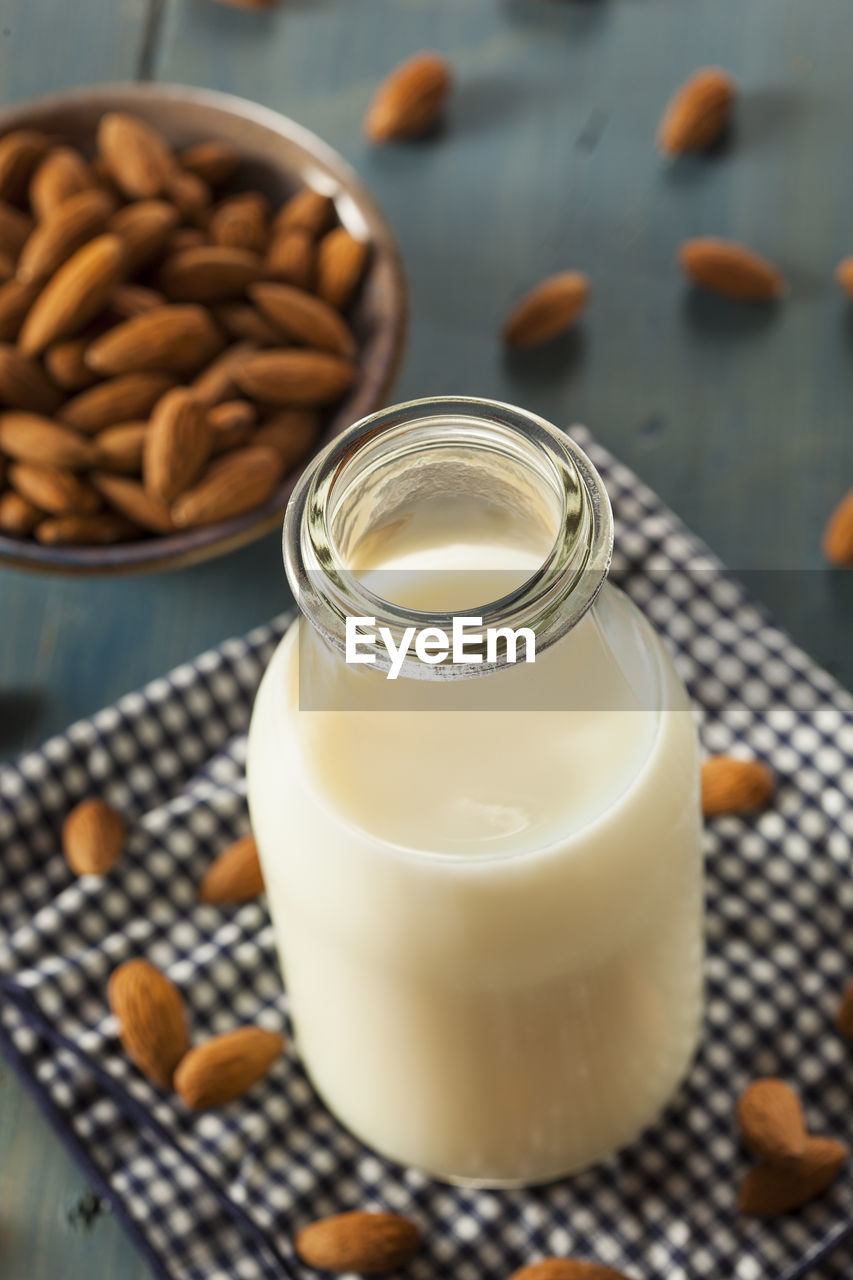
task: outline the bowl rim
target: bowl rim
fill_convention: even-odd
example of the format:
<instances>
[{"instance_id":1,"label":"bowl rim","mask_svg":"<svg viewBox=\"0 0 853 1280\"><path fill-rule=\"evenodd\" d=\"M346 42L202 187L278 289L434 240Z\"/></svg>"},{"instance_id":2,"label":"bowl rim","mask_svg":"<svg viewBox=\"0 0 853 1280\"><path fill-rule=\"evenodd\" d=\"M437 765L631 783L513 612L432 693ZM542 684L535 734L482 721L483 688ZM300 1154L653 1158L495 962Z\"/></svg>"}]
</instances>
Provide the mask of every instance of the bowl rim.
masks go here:
<instances>
[{"instance_id":1,"label":"bowl rim","mask_svg":"<svg viewBox=\"0 0 853 1280\"><path fill-rule=\"evenodd\" d=\"M19 127L38 127L32 114L45 115L79 101L108 109L118 96L141 103L150 98L179 106L191 103L241 118L292 141L331 172L364 217L373 244L380 244L390 283L391 315L386 328L392 337L369 405L354 421L384 406L400 370L408 336L409 311L407 282L396 237L373 195L353 166L317 134L281 112L242 96L219 90L170 82L111 81L61 90L11 103L0 108L0 134ZM185 567L235 551L280 527L290 493L298 477L299 471L292 473L261 508L213 525L107 546L49 546L0 533L0 567L71 576L123 576ZM306 458L306 463L334 436L325 431Z\"/></svg>"}]
</instances>

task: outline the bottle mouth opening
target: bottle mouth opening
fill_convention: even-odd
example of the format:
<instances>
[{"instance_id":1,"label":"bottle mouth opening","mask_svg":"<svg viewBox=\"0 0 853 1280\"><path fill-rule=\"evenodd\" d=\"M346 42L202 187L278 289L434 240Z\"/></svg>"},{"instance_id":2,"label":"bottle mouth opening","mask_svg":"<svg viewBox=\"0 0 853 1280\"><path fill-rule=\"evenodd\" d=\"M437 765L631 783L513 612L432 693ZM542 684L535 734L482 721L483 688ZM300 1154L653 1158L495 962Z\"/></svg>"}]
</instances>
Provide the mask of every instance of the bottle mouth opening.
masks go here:
<instances>
[{"instance_id":1,"label":"bottle mouth opening","mask_svg":"<svg viewBox=\"0 0 853 1280\"><path fill-rule=\"evenodd\" d=\"M485 628L532 628L539 651L563 636L590 607L610 566L613 520L601 479L582 450L567 436L536 415L503 403L471 398L442 398L411 401L379 412L353 425L321 452L296 485L285 516L283 544L286 573L300 609L328 643L343 653L347 618L371 616L398 641L408 627L449 629L458 610L412 608L372 589L379 575L369 572L377 543L392 544L396 533L431 504L481 502L510 514L521 537L535 529L537 546L547 548L537 566L496 599L471 603ZM505 666L502 656L486 662L482 654L476 663L445 661L429 666L412 661L403 674L423 678L442 679L484 674Z\"/></svg>"}]
</instances>

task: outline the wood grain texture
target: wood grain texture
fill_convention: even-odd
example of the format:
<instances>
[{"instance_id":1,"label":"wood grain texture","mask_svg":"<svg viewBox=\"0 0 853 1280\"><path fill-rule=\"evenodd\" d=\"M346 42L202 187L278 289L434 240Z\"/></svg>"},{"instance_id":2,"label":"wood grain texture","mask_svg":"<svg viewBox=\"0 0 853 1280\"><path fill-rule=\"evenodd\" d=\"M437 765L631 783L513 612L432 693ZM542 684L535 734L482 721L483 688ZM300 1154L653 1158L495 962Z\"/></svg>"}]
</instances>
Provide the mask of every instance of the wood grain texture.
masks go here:
<instances>
[{"instance_id":1,"label":"wood grain texture","mask_svg":"<svg viewBox=\"0 0 853 1280\"><path fill-rule=\"evenodd\" d=\"M315 129L356 165L392 221L403 249L412 291L414 325L398 398L442 392L493 396L523 403L563 426L583 420L606 445L641 474L760 594L805 648L853 687L853 577L824 569L818 549L824 518L853 479L853 315L831 279L836 262L853 250L853 186L846 163L853 94L849 65L853 10L847 0L823 0L819 21L807 0L705 0L410 0L287 0L264 13L233 9L204 0L165 0L160 30L146 29L143 0L106 5L96 0L5 0L0 72L7 97L19 97L75 81L132 76L139 65L159 78L215 87L258 99ZM50 581L7 572L0 579L4 642L0 655L0 757L10 755L196 652L273 614L287 601L276 535L225 560L172 575L115 582ZM16 1157L0 1168L0 1200L13 1227L4 1243L4 1275L13 1280L99 1280L100 1276L139 1280L148 1273L106 1218L97 1219L85 1250L74 1251L61 1215L79 1180L8 1079L0 1090L0 1134L14 1136ZM449 55L457 78L446 129L425 142L373 150L360 137L360 118L379 80L398 60L423 47ZM691 293L675 266L676 247L685 237L714 234L743 241L777 262L792 283L791 297L773 311L750 309ZM654 131L671 90L697 66L726 66L743 88L732 137L714 153L668 166L655 154ZM506 358L495 337L506 310L531 284L553 271L571 268L590 274L594 296L577 332L547 349Z\"/></svg>"}]
</instances>

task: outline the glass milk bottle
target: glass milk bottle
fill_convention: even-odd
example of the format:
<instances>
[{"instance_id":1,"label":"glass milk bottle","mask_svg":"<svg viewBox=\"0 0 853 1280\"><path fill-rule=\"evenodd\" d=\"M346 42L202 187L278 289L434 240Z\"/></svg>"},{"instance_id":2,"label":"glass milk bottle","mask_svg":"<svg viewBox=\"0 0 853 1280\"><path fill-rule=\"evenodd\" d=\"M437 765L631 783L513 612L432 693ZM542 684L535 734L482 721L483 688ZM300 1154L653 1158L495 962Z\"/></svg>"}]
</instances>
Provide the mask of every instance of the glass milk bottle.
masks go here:
<instances>
[{"instance_id":1,"label":"glass milk bottle","mask_svg":"<svg viewBox=\"0 0 853 1280\"><path fill-rule=\"evenodd\" d=\"M703 950L698 747L686 694L658 637L632 603L606 580L612 545L611 514L603 483L585 454L564 434L523 409L473 399L439 399L396 406L352 426L316 459L293 494L284 524L285 563L302 614L276 650L258 693L248 742L249 801L302 1059L321 1097L340 1120L376 1151L444 1178L501 1186L545 1181L583 1167L629 1142L660 1113L689 1066L701 1024ZM459 618L465 619L458 649L448 643Z\"/></svg>"}]
</instances>

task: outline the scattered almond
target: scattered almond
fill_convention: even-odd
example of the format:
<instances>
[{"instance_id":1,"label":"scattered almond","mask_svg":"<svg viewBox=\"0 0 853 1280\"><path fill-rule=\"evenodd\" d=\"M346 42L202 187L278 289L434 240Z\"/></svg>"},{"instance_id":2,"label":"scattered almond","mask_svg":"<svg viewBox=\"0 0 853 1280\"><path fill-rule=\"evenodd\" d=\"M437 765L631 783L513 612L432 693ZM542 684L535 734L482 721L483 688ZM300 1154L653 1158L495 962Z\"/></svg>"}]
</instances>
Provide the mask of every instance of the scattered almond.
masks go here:
<instances>
[{"instance_id":1,"label":"scattered almond","mask_svg":"<svg viewBox=\"0 0 853 1280\"><path fill-rule=\"evenodd\" d=\"M334 354L304 349L260 351L245 358L235 371L235 381L251 397L272 405L312 406L330 404L340 399L354 384L357 371L353 363Z\"/></svg>"},{"instance_id":2,"label":"scattered almond","mask_svg":"<svg viewBox=\"0 0 853 1280\"><path fill-rule=\"evenodd\" d=\"M0 400L10 407L48 415L56 410L62 399L62 393L45 372L39 363L8 344L0 344Z\"/></svg>"},{"instance_id":3,"label":"scattered almond","mask_svg":"<svg viewBox=\"0 0 853 1280\"><path fill-rule=\"evenodd\" d=\"M503 327L503 340L507 346L517 348L530 347L552 339L572 326L586 306L590 290L588 278L580 272L564 272L547 278L524 295L511 311Z\"/></svg>"},{"instance_id":4,"label":"scattered almond","mask_svg":"<svg viewBox=\"0 0 853 1280\"><path fill-rule=\"evenodd\" d=\"M764 807L771 801L775 784L773 773L764 763L754 760L743 760L723 755L709 757L702 765L702 809L706 816L741 813Z\"/></svg>"},{"instance_id":5,"label":"scattered almond","mask_svg":"<svg viewBox=\"0 0 853 1280\"><path fill-rule=\"evenodd\" d=\"M222 185L234 176L240 164L240 154L227 144L219 141L208 141L193 146L180 153L178 159L182 168L200 178L211 187L215 188Z\"/></svg>"},{"instance_id":6,"label":"scattered almond","mask_svg":"<svg viewBox=\"0 0 853 1280\"><path fill-rule=\"evenodd\" d=\"M90 345L86 353L86 363L98 373L104 375L151 371L160 371L184 374L195 372L202 364L209 362L222 348L223 339L208 311L198 305L166 305L154 307L111 328Z\"/></svg>"},{"instance_id":7,"label":"scattered almond","mask_svg":"<svg viewBox=\"0 0 853 1280\"><path fill-rule=\"evenodd\" d=\"M124 821L119 813L103 800L89 799L79 803L69 812L63 824L62 835L63 851L71 869L78 875L106 875L117 862L124 848L126 839L126 829ZM78 520L86 517L63 517L67 520ZM88 519L99 519L95 516Z\"/></svg>"},{"instance_id":8,"label":"scattered almond","mask_svg":"<svg viewBox=\"0 0 853 1280\"><path fill-rule=\"evenodd\" d=\"M196 1111L225 1105L240 1098L266 1075L284 1049L284 1039L281 1035L253 1026L247 1026L215 1037L189 1051L181 1060L174 1077L174 1087L186 1105Z\"/></svg>"},{"instance_id":9,"label":"scattered almond","mask_svg":"<svg viewBox=\"0 0 853 1280\"><path fill-rule=\"evenodd\" d=\"M13 536L21 537L29 535L43 518L43 513L32 503L13 490L0 493L0 530Z\"/></svg>"},{"instance_id":10,"label":"scattered almond","mask_svg":"<svg viewBox=\"0 0 853 1280\"><path fill-rule=\"evenodd\" d=\"M740 1211L755 1216L770 1217L794 1211L821 1195L839 1175L847 1160L848 1152L844 1144L827 1137L809 1137L803 1154L796 1160L784 1165L760 1163L748 1171L741 1184L737 1203Z\"/></svg>"},{"instance_id":11,"label":"scattered almond","mask_svg":"<svg viewBox=\"0 0 853 1280\"><path fill-rule=\"evenodd\" d=\"M90 241L61 266L39 295L27 315L18 338L19 347L27 355L39 354L50 343L76 333L102 309L123 273L125 264L122 242L116 235L102 235Z\"/></svg>"},{"instance_id":12,"label":"scattered almond","mask_svg":"<svg viewBox=\"0 0 853 1280\"><path fill-rule=\"evenodd\" d=\"M183 1000L177 988L165 974L144 959L134 959L119 966L111 976L108 989L110 1007L119 1024L121 1040L125 1050L139 1068L163 1089L171 1088L175 1069L186 1053L189 1042L186 1017Z\"/></svg>"},{"instance_id":13,"label":"scattered almond","mask_svg":"<svg viewBox=\"0 0 853 1280\"><path fill-rule=\"evenodd\" d=\"M18 411L0 413L0 450L15 459L40 465L68 469L84 469L92 464L94 453L91 443L70 427L60 425L33 413Z\"/></svg>"},{"instance_id":14,"label":"scattered almond","mask_svg":"<svg viewBox=\"0 0 853 1280\"><path fill-rule=\"evenodd\" d=\"M712 237L701 237L683 242L679 252L679 262L686 275L695 283L707 289L739 300L754 301L768 301L779 298L785 292L786 284L784 278L774 265L751 250L734 242Z\"/></svg>"},{"instance_id":15,"label":"scattered almond","mask_svg":"<svg viewBox=\"0 0 853 1280\"><path fill-rule=\"evenodd\" d=\"M238 516L264 503L272 494L283 472L282 459L278 451L268 446L252 444L223 455L212 464L200 481L180 495L171 507L171 518L177 527L207 525Z\"/></svg>"},{"instance_id":16,"label":"scattered almond","mask_svg":"<svg viewBox=\"0 0 853 1280\"><path fill-rule=\"evenodd\" d=\"M127 421L141 419L147 416L155 404L174 384L175 379L166 373L142 372L121 375L88 388L66 402L59 411L59 418L82 432L93 434L108 426Z\"/></svg>"},{"instance_id":17,"label":"scattered almond","mask_svg":"<svg viewBox=\"0 0 853 1280\"><path fill-rule=\"evenodd\" d=\"M298 343L351 358L356 352L355 339L339 312L318 297L289 285L277 283L260 283L250 287L250 295L261 311L285 336Z\"/></svg>"},{"instance_id":18,"label":"scattered almond","mask_svg":"<svg viewBox=\"0 0 853 1280\"><path fill-rule=\"evenodd\" d=\"M724 70L712 67L698 70L678 89L668 104L658 130L658 145L663 154L673 156L709 147L722 135L729 122L736 91L734 81Z\"/></svg>"},{"instance_id":19,"label":"scattered almond","mask_svg":"<svg viewBox=\"0 0 853 1280\"><path fill-rule=\"evenodd\" d=\"M434 126L444 107L450 87L451 78L449 63L440 54L425 52L412 56L397 67L381 84L366 114L364 128L367 138L374 143L382 143L394 139L404 139L422 136Z\"/></svg>"},{"instance_id":20,"label":"scattered almond","mask_svg":"<svg viewBox=\"0 0 853 1280\"><path fill-rule=\"evenodd\" d=\"M411 1261L421 1244L420 1232L412 1221L396 1213L352 1211L318 1220L301 1229L295 1239L296 1252L303 1262L316 1269L343 1272L355 1272L365 1275L377 1275L402 1269Z\"/></svg>"},{"instance_id":21,"label":"scattered almond","mask_svg":"<svg viewBox=\"0 0 853 1280\"><path fill-rule=\"evenodd\" d=\"M53 467L24 463L16 463L9 468L9 481L21 496L38 508L51 514L90 513L96 510L99 504L97 494L89 485L70 472Z\"/></svg>"},{"instance_id":22,"label":"scattered almond","mask_svg":"<svg viewBox=\"0 0 853 1280\"><path fill-rule=\"evenodd\" d=\"M165 395L156 405L146 434L143 458L143 472L146 491L153 497L168 504L191 485L202 469L210 454L212 439L205 410L188 388L176 388Z\"/></svg>"},{"instance_id":23,"label":"scattered almond","mask_svg":"<svg viewBox=\"0 0 853 1280\"><path fill-rule=\"evenodd\" d=\"M219 905L245 902L255 898L264 892L264 882L256 843L252 835L248 834L233 843L223 851L208 870L202 881L199 892L200 900L205 903Z\"/></svg>"},{"instance_id":24,"label":"scattered almond","mask_svg":"<svg viewBox=\"0 0 853 1280\"><path fill-rule=\"evenodd\" d=\"M38 166L30 181L29 188L29 204L36 219L40 221L51 215L68 198L94 185L94 180L88 165L80 153L71 146L57 146L50 150Z\"/></svg>"},{"instance_id":25,"label":"scattered almond","mask_svg":"<svg viewBox=\"0 0 853 1280\"><path fill-rule=\"evenodd\" d=\"M839 567L853 566L853 490L851 488L834 509L824 530L822 542L823 555L830 563Z\"/></svg>"},{"instance_id":26,"label":"scattered almond","mask_svg":"<svg viewBox=\"0 0 853 1280\"><path fill-rule=\"evenodd\" d=\"M835 1025L838 1032L844 1039L853 1040L853 980L850 981L844 992L836 1016Z\"/></svg>"},{"instance_id":27,"label":"scattered almond","mask_svg":"<svg viewBox=\"0 0 853 1280\"><path fill-rule=\"evenodd\" d=\"M368 253L367 243L355 237L344 227L337 227L322 238L317 249L317 293L321 298L340 311L346 310L352 300L362 276Z\"/></svg>"},{"instance_id":28,"label":"scattered almond","mask_svg":"<svg viewBox=\"0 0 853 1280\"><path fill-rule=\"evenodd\" d=\"M135 525L153 533L164 534L173 531L174 527L168 507L159 499L152 496L139 481L127 477L94 471L89 477L93 488L119 512Z\"/></svg>"},{"instance_id":29,"label":"scattered almond","mask_svg":"<svg viewBox=\"0 0 853 1280\"><path fill-rule=\"evenodd\" d=\"M131 199L155 198L167 191L170 177L177 166L171 151L161 135L147 123L137 117L118 112L103 115L97 133L98 148L111 176L124 195Z\"/></svg>"},{"instance_id":30,"label":"scattered almond","mask_svg":"<svg viewBox=\"0 0 853 1280\"><path fill-rule=\"evenodd\" d=\"M802 1108L798 1096L784 1081L773 1078L762 1078L752 1082L738 1100L737 1115L744 1144L752 1154L769 1163L783 1163L800 1158L805 1153L807 1134Z\"/></svg>"},{"instance_id":31,"label":"scattered almond","mask_svg":"<svg viewBox=\"0 0 853 1280\"><path fill-rule=\"evenodd\" d=\"M524 1266L513 1273L509 1280L629 1280L624 1274L608 1266L598 1263L568 1258L547 1258L540 1261Z\"/></svg>"}]
</instances>

